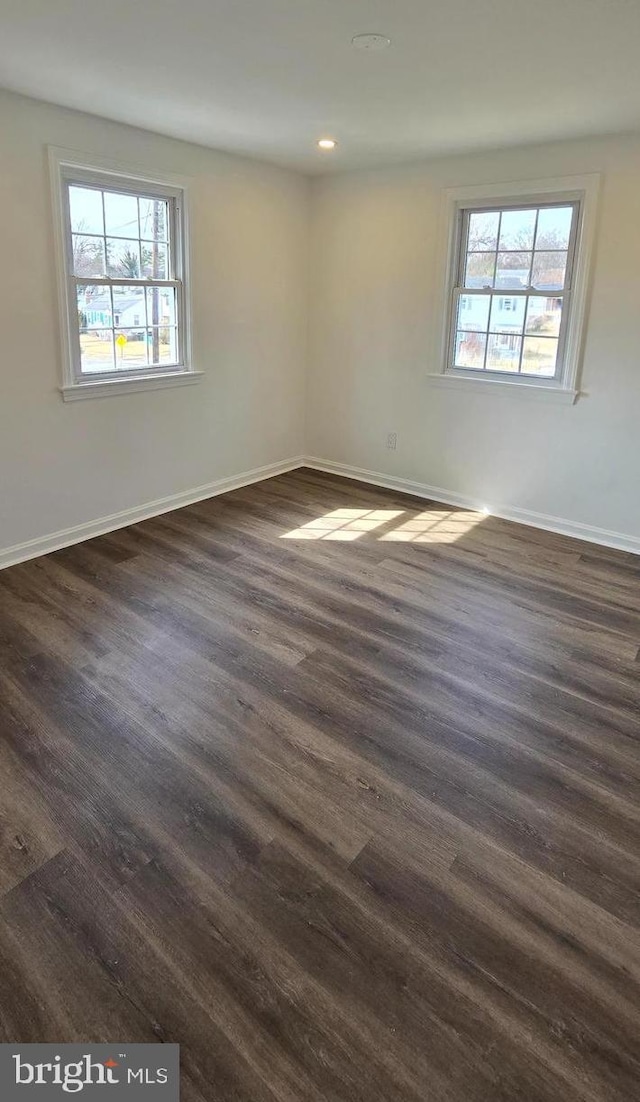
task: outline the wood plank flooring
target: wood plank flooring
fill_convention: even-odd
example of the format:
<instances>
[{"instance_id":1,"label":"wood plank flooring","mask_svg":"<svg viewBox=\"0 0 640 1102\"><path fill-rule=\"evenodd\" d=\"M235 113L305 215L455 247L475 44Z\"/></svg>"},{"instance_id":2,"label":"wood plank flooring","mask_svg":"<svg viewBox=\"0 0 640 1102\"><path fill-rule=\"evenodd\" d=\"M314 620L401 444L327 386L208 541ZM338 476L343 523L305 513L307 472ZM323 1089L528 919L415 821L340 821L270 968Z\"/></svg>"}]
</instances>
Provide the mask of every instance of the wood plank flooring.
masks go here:
<instances>
[{"instance_id":1,"label":"wood plank flooring","mask_svg":"<svg viewBox=\"0 0 640 1102\"><path fill-rule=\"evenodd\" d=\"M0 572L0 1041L170 1041L182 1044L182 1099L192 1102L629 1102L640 1097L640 559L626 554L302 469Z\"/></svg>"}]
</instances>

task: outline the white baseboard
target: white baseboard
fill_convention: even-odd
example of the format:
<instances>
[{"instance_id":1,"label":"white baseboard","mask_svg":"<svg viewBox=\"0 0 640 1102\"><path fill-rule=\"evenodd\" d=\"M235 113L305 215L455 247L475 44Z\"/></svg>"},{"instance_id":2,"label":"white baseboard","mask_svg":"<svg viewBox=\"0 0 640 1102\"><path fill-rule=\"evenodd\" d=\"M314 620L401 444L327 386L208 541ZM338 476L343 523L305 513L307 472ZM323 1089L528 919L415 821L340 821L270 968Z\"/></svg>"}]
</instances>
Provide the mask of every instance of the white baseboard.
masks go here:
<instances>
[{"instance_id":1,"label":"white baseboard","mask_svg":"<svg viewBox=\"0 0 640 1102\"><path fill-rule=\"evenodd\" d=\"M0 569L34 558L173 510L290 471L303 465L303 457L297 457L260 467L185 491L165 497L38 538L0 550Z\"/></svg>"},{"instance_id":2,"label":"white baseboard","mask_svg":"<svg viewBox=\"0 0 640 1102\"><path fill-rule=\"evenodd\" d=\"M385 488L393 489L419 497L476 511L486 511L486 502L450 490L357 467L308 456L304 460L304 465L313 469L343 476ZM640 537L604 529L512 506L502 506L498 508L490 507L490 514L498 517L585 541L640 555Z\"/></svg>"}]
</instances>

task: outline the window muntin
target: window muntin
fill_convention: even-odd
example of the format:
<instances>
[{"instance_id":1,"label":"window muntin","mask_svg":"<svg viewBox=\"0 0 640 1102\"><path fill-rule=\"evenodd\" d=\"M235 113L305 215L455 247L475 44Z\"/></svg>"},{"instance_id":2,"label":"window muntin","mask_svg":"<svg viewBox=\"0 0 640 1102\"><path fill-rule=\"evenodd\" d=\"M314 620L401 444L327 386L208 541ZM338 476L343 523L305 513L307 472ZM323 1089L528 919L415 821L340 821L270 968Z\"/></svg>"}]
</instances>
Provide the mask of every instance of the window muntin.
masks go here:
<instances>
[{"instance_id":1,"label":"window muntin","mask_svg":"<svg viewBox=\"0 0 640 1102\"><path fill-rule=\"evenodd\" d=\"M179 208L180 192L105 175L104 179L78 171L62 179L64 191L66 260L69 289L73 379L77 382L186 371L184 347L184 296L182 223Z\"/></svg>"},{"instance_id":2,"label":"window muntin","mask_svg":"<svg viewBox=\"0 0 640 1102\"><path fill-rule=\"evenodd\" d=\"M571 284L580 203L571 201L461 209L459 213L459 247L456 267L448 370L455 372L534 378L547 382L561 379L567 316L570 304Z\"/></svg>"}]
</instances>

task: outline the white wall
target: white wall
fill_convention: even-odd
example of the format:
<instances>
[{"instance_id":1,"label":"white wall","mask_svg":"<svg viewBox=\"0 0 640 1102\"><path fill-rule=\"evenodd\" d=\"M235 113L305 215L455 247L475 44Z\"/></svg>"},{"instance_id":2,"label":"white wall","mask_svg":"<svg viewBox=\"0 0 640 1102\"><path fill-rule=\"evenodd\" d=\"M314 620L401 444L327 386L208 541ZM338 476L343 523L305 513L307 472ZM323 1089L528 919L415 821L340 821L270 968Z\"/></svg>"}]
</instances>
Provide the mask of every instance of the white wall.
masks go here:
<instances>
[{"instance_id":1,"label":"white wall","mask_svg":"<svg viewBox=\"0 0 640 1102\"><path fill-rule=\"evenodd\" d=\"M419 482L489 505L495 512L521 509L640 538L640 139L618 138L476 155L381 171L339 175L316 181L313 186L311 367L308 386L308 453L317 457ZM483 391L458 393L429 383L426 374L439 369L433 362L433 331L440 322L435 302L442 274L438 269L438 238L442 188L585 173L603 173L592 293L582 377L583 396L574 407L535 402L510 392L505 397ZM389 431L399 433L396 453L385 449Z\"/></svg>"},{"instance_id":2,"label":"white wall","mask_svg":"<svg viewBox=\"0 0 640 1102\"><path fill-rule=\"evenodd\" d=\"M9 94L0 92L0 554L7 548L251 469L299 455L303 451L304 377L307 337L308 181L301 176L257 162L219 153ZM190 177L195 365L206 373L200 383L190 386L64 404L58 389L60 378L50 199L46 157L46 144L99 154L141 167Z\"/></svg>"}]
</instances>

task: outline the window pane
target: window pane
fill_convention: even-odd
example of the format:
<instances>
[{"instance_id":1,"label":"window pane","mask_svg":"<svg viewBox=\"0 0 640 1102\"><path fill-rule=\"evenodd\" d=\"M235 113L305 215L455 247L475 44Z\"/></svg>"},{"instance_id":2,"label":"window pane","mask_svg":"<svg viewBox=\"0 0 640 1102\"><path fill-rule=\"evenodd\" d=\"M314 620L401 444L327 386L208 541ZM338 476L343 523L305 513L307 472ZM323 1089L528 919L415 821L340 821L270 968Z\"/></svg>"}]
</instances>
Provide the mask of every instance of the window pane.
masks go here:
<instances>
[{"instance_id":1,"label":"window pane","mask_svg":"<svg viewBox=\"0 0 640 1102\"><path fill-rule=\"evenodd\" d=\"M104 191L105 225L106 235L133 238L139 238L138 215L138 207L137 198L131 195Z\"/></svg>"},{"instance_id":2,"label":"window pane","mask_svg":"<svg viewBox=\"0 0 640 1102\"><path fill-rule=\"evenodd\" d=\"M499 246L500 250L531 250L533 246L537 209L528 210L511 210L503 211L501 222Z\"/></svg>"},{"instance_id":3,"label":"window pane","mask_svg":"<svg viewBox=\"0 0 640 1102\"><path fill-rule=\"evenodd\" d=\"M77 289L77 298L78 320L80 330L103 330L112 328L112 304L110 288L102 286L79 285Z\"/></svg>"},{"instance_id":4,"label":"window pane","mask_svg":"<svg viewBox=\"0 0 640 1102\"><path fill-rule=\"evenodd\" d=\"M538 250L546 249L567 250L569 243L573 212L573 207L542 208L539 213L535 247Z\"/></svg>"},{"instance_id":5,"label":"window pane","mask_svg":"<svg viewBox=\"0 0 640 1102\"><path fill-rule=\"evenodd\" d=\"M522 289L528 287L532 254L528 252L507 252L498 254L495 288L509 289Z\"/></svg>"},{"instance_id":6,"label":"window pane","mask_svg":"<svg viewBox=\"0 0 640 1102\"><path fill-rule=\"evenodd\" d=\"M177 324L176 311L176 293L174 287L147 287L146 292L147 296L148 326L165 325L171 326Z\"/></svg>"},{"instance_id":7,"label":"window pane","mask_svg":"<svg viewBox=\"0 0 640 1102\"><path fill-rule=\"evenodd\" d=\"M73 271L75 275L86 277L91 275L102 276L106 275L104 251L104 239L100 237L84 235L72 234Z\"/></svg>"},{"instance_id":8,"label":"window pane","mask_svg":"<svg viewBox=\"0 0 640 1102\"><path fill-rule=\"evenodd\" d=\"M528 301L527 317L525 330L527 334L558 337L559 333L562 311L562 300L558 298L531 297Z\"/></svg>"},{"instance_id":9,"label":"window pane","mask_svg":"<svg viewBox=\"0 0 640 1102\"><path fill-rule=\"evenodd\" d=\"M149 341L149 360L152 365L165 365L177 363L177 332L175 327L166 326L151 329Z\"/></svg>"},{"instance_id":10,"label":"window pane","mask_svg":"<svg viewBox=\"0 0 640 1102\"><path fill-rule=\"evenodd\" d=\"M524 326L526 307L526 298L522 296L507 297L499 295L494 295L492 300L490 330L494 333L514 333L521 334Z\"/></svg>"},{"instance_id":11,"label":"window pane","mask_svg":"<svg viewBox=\"0 0 640 1102\"><path fill-rule=\"evenodd\" d=\"M520 350L522 338L514 335L500 334L489 334L486 363L487 370L494 370L512 372L517 372L519 367Z\"/></svg>"},{"instance_id":12,"label":"window pane","mask_svg":"<svg viewBox=\"0 0 640 1102\"><path fill-rule=\"evenodd\" d=\"M454 366L478 369L483 369L486 340L486 335L482 333L457 332Z\"/></svg>"},{"instance_id":13,"label":"window pane","mask_svg":"<svg viewBox=\"0 0 640 1102\"><path fill-rule=\"evenodd\" d=\"M524 341L524 347L521 372L548 377L553 377L555 372L558 344L556 339L541 337L525 336Z\"/></svg>"},{"instance_id":14,"label":"window pane","mask_svg":"<svg viewBox=\"0 0 640 1102\"><path fill-rule=\"evenodd\" d=\"M471 253L467 255L464 285L471 288L481 288L493 285L496 258L494 253Z\"/></svg>"},{"instance_id":15,"label":"window pane","mask_svg":"<svg viewBox=\"0 0 640 1102\"><path fill-rule=\"evenodd\" d=\"M140 249L142 265L142 278L148 278L165 279L169 278L168 265L168 250L166 244L160 244L144 240L140 242Z\"/></svg>"},{"instance_id":16,"label":"window pane","mask_svg":"<svg viewBox=\"0 0 640 1102\"><path fill-rule=\"evenodd\" d=\"M139 244L137 240L126 240L107 238L106 242L107 262L108 275L117 278L141 278Z\"/></svg>"},{"instance_id":17,"label":"window pane","mask_svg":"<svg viewBox=\"0 0 640 1102\"><path fill-rule=\"evenodd\" d=\"M564 288L567 257L566 251L555 251L553 252L539 252L534 255L532 278L532 285L537 289L556 289L560 290Z\"/></svg>"},{"instance_id":18,"label":"window pane","mask_svg":"<svg viewBox=\"0 0 640 1102\"><path fill-rule=\"evenodd\" d=\"M146 367L148 363L147 354L147 329L120 329L115 331L115 339L116 365L118 370L126 370L139 367Z\"/></svg>"},{"instance_id":19,"label":"window pane","mask_svg":"<svg viewBox=\"0 0 640 1102\"><path fill-rule=\"evenodd\" d=\"M94 373L114 370L114 351L113 334L111 330L97 331L80 332L81 364L82 373Z\"/></svg>"},{"instance_id":20,"label":"window pane","mask_svg":"<svg viewBox=\"0 0 640 1102\"><path fill-rule=\"evenodd\" d=\"M113 327L123 329L139 327L144 327L148 324L145 312L145 288L134 285L113 287Z\"/></svg>"},{"instance_id":21,"label":"window pane","mask_svg":"<svg viewBox=\"0 0 640 1102\"><path fill-rule=\"evenodd\" d=\"M102 199L102 194L100 190L70 186L69 193L71 228L73 232L88 234L104 234Z\"/></svg>"},{"instance_id":22,"label":"window pane","mask_svg":"<svg viewBox=\"0 0 640 1102\"><path fill-rule=\"evenodd\" d=\"M139 198L140 226L140 237L149 240L167 240L167 202L162 200Z\"/></svg>"},{"instance_id":23,"label":"window pane","mask_svg":"<svg viewBox=\"0 0 640 1102\"><path fill-rule=\"evenodd\" d=\"M495 251L497 247L497 240L500 217L499 211L475 212L469 215L469 232L467 248L469 252L476 251Z\"/></svg>"},{"instance_id":24,"label":"window pane","mask_svg":"<svg viewBox=\"0 0 640 1102\"><path fill-rule=\"evenodd\" d=\"M461 295L458 304L458 313L457 326L458 330L481 331L486 331L488 327L489 312L491 296L487 295Z\"/></svg>"}]
</instances>

